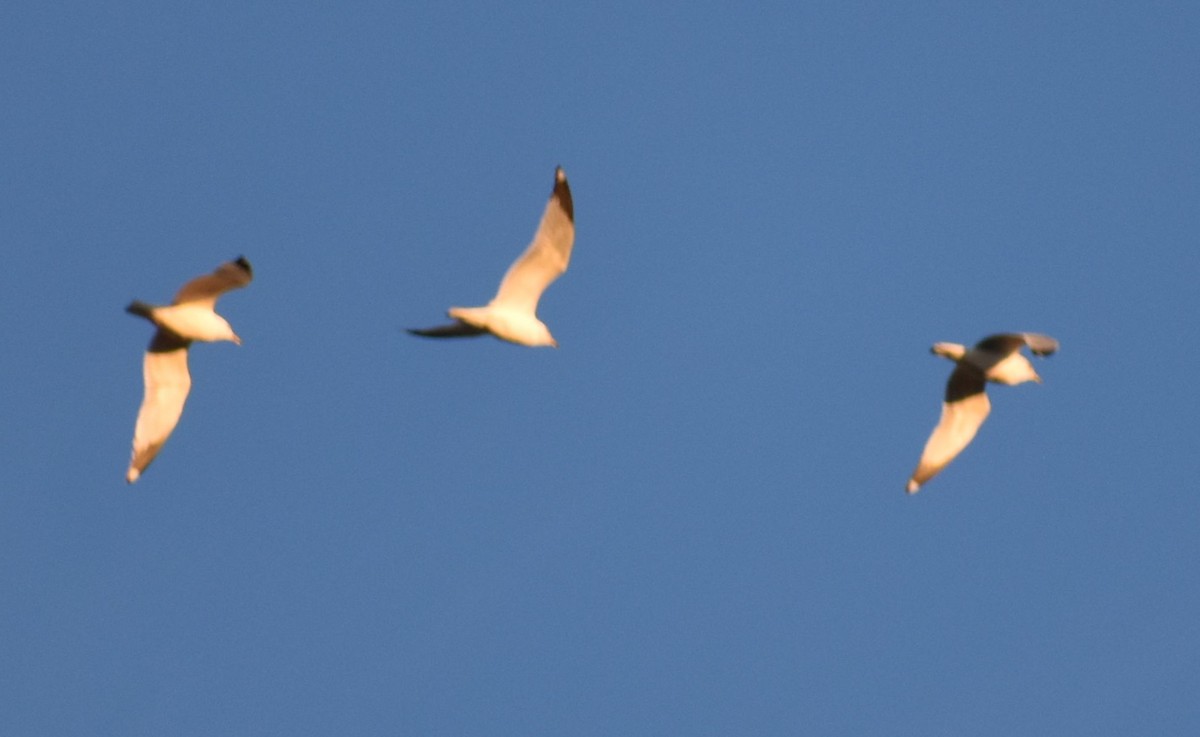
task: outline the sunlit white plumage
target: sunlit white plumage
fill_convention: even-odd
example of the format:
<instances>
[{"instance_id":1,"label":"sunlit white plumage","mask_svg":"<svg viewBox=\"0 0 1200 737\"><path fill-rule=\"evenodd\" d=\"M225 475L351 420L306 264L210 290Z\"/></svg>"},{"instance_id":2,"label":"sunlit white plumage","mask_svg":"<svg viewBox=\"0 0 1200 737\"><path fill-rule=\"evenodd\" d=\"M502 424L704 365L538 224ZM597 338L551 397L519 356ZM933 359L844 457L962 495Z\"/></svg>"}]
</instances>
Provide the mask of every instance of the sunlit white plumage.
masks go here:
<instances>
[{"instance_id":1,"label":"sunlit white plumage","mask_svg":"<svg viewBox=\"0 0 1200 737\"><path fill-rule=\"evenodd\" d=\"M1009 385L1014 385L1029 381L1042 382L1029 360L1019 350L1027 345L1034 355L1050 355L1058 349L1058 342L1048 336L1030 333L990 335L970 349L955 343L936 343L930 351L956 362L956 366L948 381L940 420L927 442L918 465L907 485L908 494L914 493L948 464L969 444L990 412L990 404L984 388L988 381Z\"/></svg>"},{"instance_id":2,"label":"sunlit white plumage","mask_svg":"<svg viewBox=\"0 0 1200 737\"><path fill-rule=\"evenodd\" d=\"M246 286L253 279L250 263L243 257L221 265L215 272L191 280L181 288L170 306L153 306L136 300L127 307L128 312L153 322L157 327L144 358L144 397L137 418L131 459L126 478L128 483L134 483L153 460L176 426L183 410L191 385L186 354L192 341L230 341L240 345L241 341L227 321L214 312L217 299L226 291Z\"/></svg>"},{"instance_id":3,"label":"sunlit white plumage","mask_svg":"<svg viewBox=\"0 0 1200 737\"><path fill-rule=\"evenodd\" d=\"M507 271L494 298L484 307L453 307L447 313L456 321L448 325L425 329L409 329L410 333L427 337L468 337L489 333L503 340L526 346L558 346L548 329L536 316L537 304L544 290L567 269L574 243L573 201L565 173L561 167L556 169L554 187L532 243Z\"/></svg>"}]
</instances>

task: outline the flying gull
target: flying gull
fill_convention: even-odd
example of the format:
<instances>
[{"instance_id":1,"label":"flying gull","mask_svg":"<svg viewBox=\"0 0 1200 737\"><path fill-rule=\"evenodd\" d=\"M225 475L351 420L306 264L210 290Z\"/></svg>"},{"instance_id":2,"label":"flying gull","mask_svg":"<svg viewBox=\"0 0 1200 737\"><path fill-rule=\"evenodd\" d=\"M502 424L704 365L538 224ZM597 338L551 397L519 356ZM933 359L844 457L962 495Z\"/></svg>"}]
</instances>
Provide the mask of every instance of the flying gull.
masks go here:
<instances>
[{"instance_id":1,"label":"flying gull","mask_svg":"<svg viewBox=\"0 0 1200 737\"><path fill-rule=\"evenodd\" d=\"M182 287L170 306L154 306L135 300L126 308L127 312L145 318L158 326L144 357L144 398L137 417L131 460L126 481L133 484L153 460L174 429L182 413L191 383L187 362L187 352L192 341L212 342L226 340L240 345L241 341L226 320L215 313L215 303L224 292L246 286L252 279L251 264L243 257L219 266L214 272L191 280Z\"/></svg>"},{"instance_id":2,"label":"flying gull","mask_svg":"<svg viewBox=\"0 0 1200 737\"><path fill-rule=\"evenodd\" d=\"M1019 350L1027 345L1033 354L1041 356L1053 354L1058 348L1058 341L1048 336L1031 333L990 335L968 350L965 346L952 343L935 343L930 352L954 361L956 365L948 381L940 420L925 446L918 466L907 485L907 492L912 494L953 460L971 441L990 412L990 404L984 389L987 381L1010 385L1015 385L1029 381L1042 382L1031 363Z\"/></svg>"},{"instance_id":3,"label":"flying gull","mask_svg":"<svg viewBox=\"0 0 1200 737\"><path fill-rule=\"evenodd\" d=\"M573 202L565 173L560 166L555 172L555 184L533 241L525 251L508 269L495 296L487 305L480 307L452 307L447 314L456 321L448 325L424 329L408 329L411 334L435 338L476 336L489 333L500 339L526 346L558 346L546 325L536 317L536 308L543 291L567 269L574 241Z\"/></svg>"}]
</instances>

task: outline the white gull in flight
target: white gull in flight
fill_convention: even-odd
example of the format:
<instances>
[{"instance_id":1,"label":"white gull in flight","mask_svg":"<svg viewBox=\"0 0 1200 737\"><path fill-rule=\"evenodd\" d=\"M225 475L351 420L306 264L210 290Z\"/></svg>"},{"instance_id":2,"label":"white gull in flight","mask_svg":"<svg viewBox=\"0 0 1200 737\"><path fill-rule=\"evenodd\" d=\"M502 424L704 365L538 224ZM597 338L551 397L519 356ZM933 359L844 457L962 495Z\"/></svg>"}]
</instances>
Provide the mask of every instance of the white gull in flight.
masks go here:
<instances>
[{"instance_id":1,"label":"white gull in flight","mask_svg":"<svg viewBox=\"0 0 1200 737\"><path fill-rule=\"evenodd\" d=\"M1033 354L1041 356L1053 354L1058 348L1058 341L1048 336L1031 333L990 335L968 350L965 346L952 343L935 343L930 352L957 362L948 382L940 420L925 446L920 461L907 486L907 492L912 494L949 464L971 441L990 412L990 404L984 388L987 381L1010 385L1015 385L1029 381L1042 382L1031 363L1019 350L1027 345Z\"/></svg>"},{"instance_id":2,"label":"white gull in flight","mask_svg":"<svg viewBox=\"0 0 1200 737\"><path fill-rule=\"evenodd\" d=\"M452 307L447 314L456 321L448 325L424 329L408 329L411 334L435 338L476 336L489 333L500 339L525 346L558 346L546 325L536 317L536 307L544 290L568 268L574 240L573 203L565 172L559 166L555 172L554 187L532 243L507 271L494 298L483 307Z\"/></svg>"},{"instance_id":3,"label":"white gull in flight","mask_svg":"<svg viewBox=\"0 0 1200 737\"><path fill-rule=\"evenodd\" d=\"M224 292L246 286L252 279L251 265L244 257L223 264L212 273L191 280L181 288L170 306L154 306L135 300L126 308L128 312L151 321L158 327L144 356L144 398L137 417L131 461L126 478L128 483L134 483L153 460L174 429L182 413L191 383L187 362L187 352L192 341L230 341L240 345L241 341L226 320L215 313L215 303Z\"/></svg>"}]
</instances>

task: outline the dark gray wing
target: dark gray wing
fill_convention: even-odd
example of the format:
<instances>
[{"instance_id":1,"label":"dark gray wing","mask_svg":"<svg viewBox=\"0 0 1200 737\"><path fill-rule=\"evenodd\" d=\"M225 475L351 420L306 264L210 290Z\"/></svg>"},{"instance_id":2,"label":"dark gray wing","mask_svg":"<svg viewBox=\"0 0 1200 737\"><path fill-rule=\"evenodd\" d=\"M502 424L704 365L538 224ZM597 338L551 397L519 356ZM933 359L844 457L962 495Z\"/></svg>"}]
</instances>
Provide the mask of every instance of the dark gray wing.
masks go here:
<instances>
[{"instance_id":1,"label":"dark gray wing","mask_svg":"<svg viewBox=\"0 0 1200 737\"><path fill-rule=\"evenodd\" d=\"M1018 350L1026 344L1025 334L1014 333L1012 334L998 334L989 336L980 341L975 345L975 349L1001 355L1006 355Z\"/></svg>"},{"instance_id":2,"label":"dark gray wing","mask_svg":"<svg viewBox=\"0 0 1200 737\"><path fill-rule=\"evenodd\" d=\"M1049 336L1032 333L1013 333L1011 334L1000 334L989 336L976 344L975 348L981 350L1002 355L1007 355L1018 350L1022 347L1028 345L1032 353L1039 355L1049 355L1057 351L1059 346L1058 341Z\"/></svg>"},{"instance_id":3,"label":"dark gray wing","mask_svg":"<svg viewBox=\"0 0 1200 737\"><path fill-rule=\"evenodd\" d=\"M984 392L986 380L984 374L979 368L967 363L958 363L948 380L945 393L944 402L951 403L960 401L972 395Z\"/></svg>"}]
</instances>

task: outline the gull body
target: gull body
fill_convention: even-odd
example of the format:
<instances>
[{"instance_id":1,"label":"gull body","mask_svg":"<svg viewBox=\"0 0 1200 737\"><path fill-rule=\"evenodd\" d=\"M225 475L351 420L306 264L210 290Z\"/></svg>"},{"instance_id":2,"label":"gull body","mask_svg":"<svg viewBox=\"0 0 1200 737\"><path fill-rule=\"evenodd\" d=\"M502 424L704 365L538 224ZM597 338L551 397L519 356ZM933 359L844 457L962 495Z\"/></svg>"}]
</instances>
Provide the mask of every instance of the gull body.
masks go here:
<instances>
[{"instance_id":1,"label":"gull body","mask_svg":"<svg viewBox=\"0 0 1200 737\"><path fill-rule=\"evenodd\" d=\"M956 362L956 366L948 381L940 420L927 442L918 465L907 485L908 494L914 493L948 464L969 444L990 412L990 403L985 392L986 382L1015 385L1027 382L1041 383L1041 379L1028 359L1019 350L1026 345L1034 355L1050 355L1058 349L1058 342L1048 336L1031 333L1012 333L989 336L971 348L955 343L935 343L930 352Z\"/></svg>"},{"instance_id":2,"label":"gull body","mask_svg":"<svg viewBox=\"0 0 1200 737\"><path fill-rule=\"evenodd\" d=\"M502 305L491 304L484 307L453 307L448 312L449 316L461 322L506 341L520 345L537 347L542 346L559 347L546 325L532 313Z\"/></svg>"},{"instance_id":3,"label":"gull body","mask_svg":"<svg viewBox=\"0 0 1200 737\"><path fill-rule=\"evenodd\" d=\"M984 380L1007 385L1015 385L1031 381L1041 383L1041 379L1029 360L1017 350L1007 354L989 347L979 347L1001 336L992 336L971 349L959 344L949 343L937 343L932 347L931 352L959 363L964 363L983 373Z\"/></svg>"},{"instance_id":4,"label":"gull body","mask_svg":"<svg viewBox=\"0 0 1200 737\"><path fill-rule=\"evenodd\" d=\"M134 483L154 459L178 423L191 386L186 354L192 341L208 342L227 341L240 345L241 341L227 321L215 313L215 304L220 295L229 290L243 287L252 280L251 266L244 256L221 265L215 272L191 280L181 288L171 305L157 306L134 300L126 309L129 313L145 318L156 325L157 329L145 353L143 364L144 396L136 422L131 461L126 476L127 483Z\"/></svg>"},{"instance_id":5,"label":"gull body","mask_svg":"<svg viewBox=\"0 0 1200 737\"><path fill-rule=\"evenodd\" d=\"M408 330L412 334L433 338L466 337L490 334L500 339L523 346L558 346L548 328L535 314L542 292L568 268L574 241L573 202L565 173L560 166L555 172L554 187L532 242L507 271L494 298L487 305L476 307L452 307L448 312L454 323L433 328Z\"/></svg>"},{"instance_id":6,"label":"gull body","mask_svg":"<svg viewBox=\"0 0 1200 737\"><path fill-rule=\"evenodd\" d=\"M187 340L207 342L229 341L241 345L241 340L234 332L229 323L209 306L192 302L163 306L150 306L135 302L128 309L131 313L145 317L159 327Z\"/></svg>"}]
</instances>

